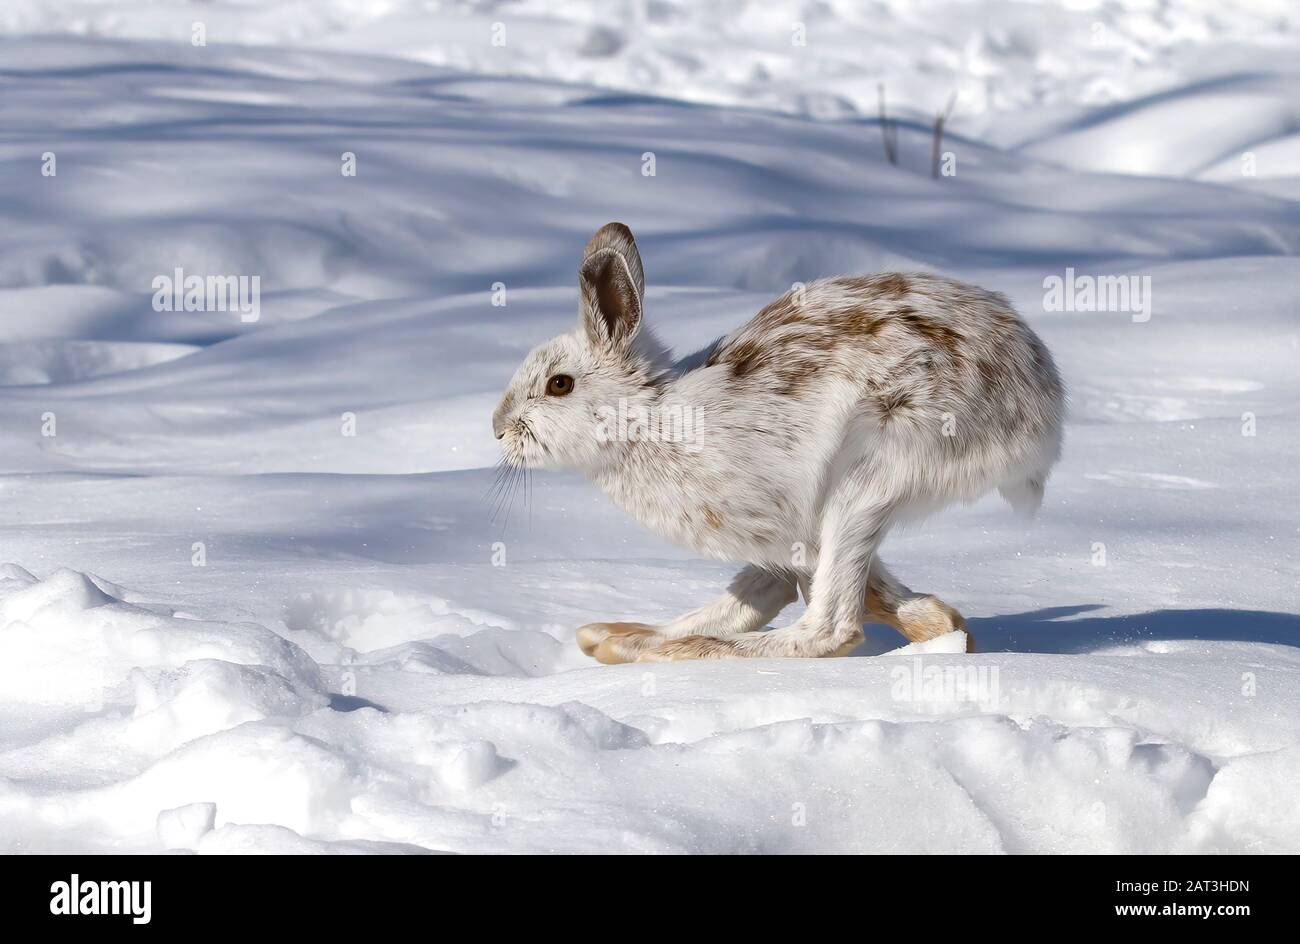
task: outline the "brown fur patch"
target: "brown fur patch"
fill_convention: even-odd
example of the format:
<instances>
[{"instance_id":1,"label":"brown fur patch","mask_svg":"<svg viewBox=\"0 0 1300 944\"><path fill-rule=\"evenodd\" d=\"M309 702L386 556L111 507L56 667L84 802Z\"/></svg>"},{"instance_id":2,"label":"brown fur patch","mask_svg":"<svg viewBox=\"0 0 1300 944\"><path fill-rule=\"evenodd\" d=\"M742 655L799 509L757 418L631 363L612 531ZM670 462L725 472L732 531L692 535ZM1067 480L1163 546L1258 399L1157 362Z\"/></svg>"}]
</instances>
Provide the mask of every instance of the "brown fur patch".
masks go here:
<instances>
[{"instance_id":1,"label":"brown fur patch","mask_svg":"<svg viewBox=\"0 0 1300 944\"><path fill-rule=\"evenodd\" d=\"M746 335L734 340L729 339L715 348L706 361L706 366L725 364L730 366L734 378L743 379L771 364L778 362L774 346L766 340L779 327L804 323L808 320L802 309L794 303L792 293L788 293L762 308L746 327ZM783 343L782 354L786 354L791 344Z\"/></svg>"},{"instance_id":2,"label":"brown fur patch","mask_svg":"<svg viewBox=\"0 0 1300 944\"><path fill-rule=\"evenodd\" d=\"M905 274L897 272L890 272L875 275L846 278L838 280L847 287L864 295L869 294L882 298L898 297L907 294L913 287Z\"/></svg>"},{"instance_id":3,"label":"brown fur patch","mask_svg":"<svg viewBox=\"0 0 1300 944\"><path fill-rule=\"evenodd\" d=\"M899 322L909 330L925 339L928 344L943 351L953 360L961 360L960 350L963 340L962 336L945 325L919 314L911 307L899 309L895 316Z\"/></svg>"},{"instance_id":4,"label":"brown fur patch","mask_svg":"<svg viewBox=\"0 0 1300 944\"><path fill-rule=\"evenodd\" d=\"M875 288L883 294L899 296L903 295L910 291L911 285L905 276L900 273L888 273L875 278Z\"/></svg>"},{"instance_id":5,"label":"brown fur patch","mask_svg":"<svg viewBox=\"0 0 1300 944\"><path fill-rule=\"evenodd\" d=\"M930 346L946 352L950 360L960 359L961 336L944 325L922 316L898 301L913 290L910 280L900 273L839 280L840 287L852 290L847 304L837 295L837 307L827 308L812 288L806 304L798 305L793 291L764 306L738 334L724 340L709 353L704 366L729 365L733 379L752 382L761 377L779 394L797 395L810 382L837 362L829 355L849 337L869 340L894 325L918 335Z\"/></svg>"},{"instance_id":6,"label":"brown fur patch","mask_svg":"<svg viewBox=\"0 0 1300 944\"><path fill-rule=\"evenodd\" d=\"M872 337L879 333L885 326L887 321L879 316L878 312L868 307L860 306L845 311L842 324L845 329L851 333L865 337Z\"/></svg>"},{"instance_id":7,"label":"brown fur patch","mask_svg":"<svg viewBox=\"0 0 1300 944\"><path fill-rule=\"evenodd\" d=\"M824 367L822 360L807 353L811 349L828 349L830 338L821 334L810 331L782 339L779 345L746 338L723 347L712 355L706 365L724 364L730 366L733 378L740 380L766 375L778 382L774 392L790 395L798 393L804 384L818 374Z\"/></svg>"},{"instance_id":8,"label":"brown fur patch","mask_svg":"<svg viewBox=\"0 0 1300 944\"><path fill-rule=\"evenodd\" d=\"M750 341L741 341L723 351L722 363L731 365L732 377L741 378L746 376L762 363L763 355L763 347L756 342Z\"/></svg>"},{"instance_id":9,"label":"brown fur patch","mask_svg":"<svg viewBox=\"0 0 1300 944\"><path fill-rule=\"evenodd\" d=\"M703 516L707 525L715 530L721 528L723 521L716 511L709 507L704 507Z\"/></svg>"},{"instance_id":10,"label":"brown fur patch","mask_svg":"<svg viewBox=\"0 0 1300 944\"><path fill-rule=\"evenodd\" d=\"M876 400L881 416L882 423L887 423L913 404L910 394L902 390L893 390L880 395Z\"/></svg>"},{"instance_id":11,"label":"brown fur patch","mask_svg":"<svg viewBox=\"0 0 1300 944\"><path fill-rule=\"evenodd\" d=\"M1003 373L999 367L988 360L982 358L977 361L976 366L984 387L989 391L996 391L1001 389L1004 383Z\"/></svg>"},{"instance_id":12,"label":"brown fur patch","mask_svg":"<svg viewBox=\"0 0 1300 944\"><path fill-rule=\"evenodd\" d=\"M804 384L817 375L823 367L822 363L812 358L794 358L791 362L778 371L778 376L782 383L781 392L790 395L796 394Z\"/></svg>"}]
</instances>

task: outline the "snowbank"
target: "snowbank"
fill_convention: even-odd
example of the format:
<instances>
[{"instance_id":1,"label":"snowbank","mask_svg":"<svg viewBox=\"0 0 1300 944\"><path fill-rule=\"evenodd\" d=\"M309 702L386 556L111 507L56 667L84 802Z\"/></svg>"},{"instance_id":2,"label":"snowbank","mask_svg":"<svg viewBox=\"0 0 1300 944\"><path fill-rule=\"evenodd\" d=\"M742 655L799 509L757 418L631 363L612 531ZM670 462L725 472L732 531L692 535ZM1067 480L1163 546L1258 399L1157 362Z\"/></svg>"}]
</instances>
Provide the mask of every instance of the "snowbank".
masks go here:
<instances>
[{"instance_id":1,"label":"snowbank","mask_svg":"<svg viewBox=\"0 0 1300 944\"><path fill-rule=\"evenodd\" d=\"M1294 722L1300 711L1300 654L1287 647L1227 643L1124 647L1095 657L935 654L908 647L886 658L589 668L534 678L470 674L427 664L416 670L397 652L324 675L303 651L260 626L167 617L112 596L91 576L61 570L40 581L9 564L0 598L0 636L6 651L5 699L23 701L34 729L57 724L58 733L0 752L9 780L0 795L5 852L67 844L83 848L296 851L410 846L438 850L726 852L870 851L953 852L1286 851L1300 843L1300 820L1287 790L1267 790L1300 774ZM1273 697L1244 695L1239 677L1243 660L1262 660L1254 684ZM32 790L28 785L56 777L59 790ZM24 678L43 684L42 694L15 686Z\"/></svg>"}]
</instances>

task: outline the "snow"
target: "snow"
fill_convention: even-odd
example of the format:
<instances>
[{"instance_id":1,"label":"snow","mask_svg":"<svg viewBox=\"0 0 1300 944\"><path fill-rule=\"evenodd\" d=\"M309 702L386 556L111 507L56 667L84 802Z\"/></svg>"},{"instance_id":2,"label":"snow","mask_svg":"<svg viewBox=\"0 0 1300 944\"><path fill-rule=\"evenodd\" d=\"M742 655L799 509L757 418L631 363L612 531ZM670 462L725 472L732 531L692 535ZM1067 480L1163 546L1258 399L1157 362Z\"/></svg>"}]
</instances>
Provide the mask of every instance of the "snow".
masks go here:
<instances>
[{"instance_id":1,"label":"snow","mask_svg":"<svg viewBox=\"0 0 1300 944\"><path fill-rule=\"evenodd\" d=\"M612 23L597 4L236 3L16 2L0 11L0 208L0 609L0 851L443 852L1300 852L1300 631L1295 469L1300 457L1295 11L1292 4L1132 3L629 4ZM988 499L891 536L882 555L909 585L939 594L966 614L978 652L953 637L917 646L878 626L854 658L599 666L579 653L573 630L592 619L662 620L710 599L735 570L655 540L573 475L538 475L502 521L485 499L499 454L487 419L521 354L574 318L576 257L592 230L614 218L634 228L646 263L649 319L681 351L735 326L796 279L890 268L935 268L1006 292L1054 350L1072 394L1065 455L1033 526ZM261 313L154 311L151 281L175 271L261 277ZM1151 277L1151 313L1047 310L1044 278L1082 275ZM928 113L959 88L950 138L958 175L930 179ZM874 118L879 80L899 116L900 166L885 164ZM208 23L209 46L189 45L194 20ZM805 20L808 47L791 46L791 24Z\"/></svg>"}]
</instances>

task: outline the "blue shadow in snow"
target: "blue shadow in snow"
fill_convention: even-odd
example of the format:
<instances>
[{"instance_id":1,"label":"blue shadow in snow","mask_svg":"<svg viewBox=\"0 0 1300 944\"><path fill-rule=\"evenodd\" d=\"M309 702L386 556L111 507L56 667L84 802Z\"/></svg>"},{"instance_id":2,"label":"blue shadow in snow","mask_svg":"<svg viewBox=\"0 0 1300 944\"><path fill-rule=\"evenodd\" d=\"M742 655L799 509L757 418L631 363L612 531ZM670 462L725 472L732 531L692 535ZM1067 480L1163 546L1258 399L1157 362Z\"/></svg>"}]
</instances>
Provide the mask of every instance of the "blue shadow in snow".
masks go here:
<instances>
[{"instance_id":1,"label":"blue shadow in snow","mask_svg":"<svg viewBox=\"0 0 1300 944\"><path fill-rule=\"evenodd\" d=\"M1266 611L1211 608L1201 609L1168 609L1138 614L1111 616L1080 616L1106 608L1098 603L1045 608L1022 613L967 619L976 644L976 652L1011 652L1065 654L1087 652L1112 646L1160 640L1198 640L1256 642L1300 647L1300 615ZM880 653L898 647L904 640L890 627L871 625L865 626L866 644L858 651L862 654Z\"/></svg>"},{"instance_id":2,"label":"blue shadow in snow","mask_svg":"<svg viewBox=\"0 0 1300 944\"><path fill-rule=\"evenodd\" d=\"M1202 640L1256 642L1300 646L1300 615L1266 611L1211 608L1201 609L1166 609L1138 614L1111 616L1081 616L1104 608L1099 604L1044 608L1024 613L967 619L975 638L977 651L994 652L1075 653L1111 646L1157 640Z\"/></svg>"},{"instance_id":3,"label":"blue shadow in snow","mask_svg":"<svg viewBox=\"0 0 1300 944\"><path fill-rule=\"evenodd\" d=\"M371 708L387 714L387 709L378 704L358 696L335 693L328 694L330 708L335 711L346 713L365 708Z\"/></svg>"}]
</instances>

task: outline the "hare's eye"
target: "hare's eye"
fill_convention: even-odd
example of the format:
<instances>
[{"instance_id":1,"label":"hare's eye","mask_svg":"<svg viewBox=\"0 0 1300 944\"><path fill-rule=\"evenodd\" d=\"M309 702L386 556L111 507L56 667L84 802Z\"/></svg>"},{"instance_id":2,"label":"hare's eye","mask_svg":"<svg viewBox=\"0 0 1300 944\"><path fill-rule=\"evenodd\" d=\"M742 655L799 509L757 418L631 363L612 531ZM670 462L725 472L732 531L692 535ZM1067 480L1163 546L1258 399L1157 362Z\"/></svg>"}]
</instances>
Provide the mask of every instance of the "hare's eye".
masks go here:
<instances>
[{"instance_id":1,"label":"hare's eye","mask_svg":"<svg viewBox=\"0 0 1300 944\"><path fill-rule=\"evenodd\" d=\"M568 375L558 374L553 376L548 380L546 390L547 394L551 396L565 396L573 390L574 386L574 381L572 377Z\"/></svg>"}]
</instances>

